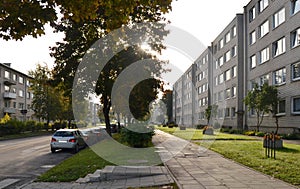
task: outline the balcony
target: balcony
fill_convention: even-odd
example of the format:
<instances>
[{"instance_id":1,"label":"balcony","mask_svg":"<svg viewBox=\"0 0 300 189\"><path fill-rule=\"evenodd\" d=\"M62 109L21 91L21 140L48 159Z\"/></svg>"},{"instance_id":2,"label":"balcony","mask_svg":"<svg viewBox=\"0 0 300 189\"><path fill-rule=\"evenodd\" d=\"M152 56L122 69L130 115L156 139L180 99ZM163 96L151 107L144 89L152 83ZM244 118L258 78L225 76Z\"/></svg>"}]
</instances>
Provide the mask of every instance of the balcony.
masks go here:
<instances>
[{"instance_id":1,"label":"balcony","mask_svg":"<svg viewBox=\"0 0 300 189\"><path fill-rule=\"evenodd\" d=\"M11 114L15 114L16 113L16 109L14 108L9 108L11 107L7 108L9 107L4 107L3 112L6 113Z\"/></svg>"},{"instance_id":2,"label":"balcony","mask_svg":"<svg viewBox=\"0 0 300 189\"><path fill-rule=\"evenodd\" d=\"M16 93L8 92L4 92L4 98L7 99L16 99Z\"/></svg>"},{"instance_id":3,"label":"balcony","mask_svg":"<svg viewBox=\"0 0 300 189\"><path fill-rule=\"evenodd\" d=\"M17 82L9 79L5 79L4 82L5 85L11 86L12 85L16 85L17 83Z\"/></svg>"}]
</instances>

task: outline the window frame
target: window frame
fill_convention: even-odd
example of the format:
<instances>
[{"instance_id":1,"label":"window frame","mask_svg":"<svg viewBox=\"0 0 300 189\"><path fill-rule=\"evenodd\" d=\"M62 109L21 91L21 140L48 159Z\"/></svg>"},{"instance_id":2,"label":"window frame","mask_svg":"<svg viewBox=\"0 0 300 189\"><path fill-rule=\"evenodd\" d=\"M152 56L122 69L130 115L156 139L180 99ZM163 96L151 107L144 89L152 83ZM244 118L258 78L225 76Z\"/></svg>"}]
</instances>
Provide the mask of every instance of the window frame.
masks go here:
<instances>
[{"instance_id":1,"label":"window frame","mask_svg":"<svg viewBox=\"0 0 300 189\"><path fill-rule=\"evenodd\" d=\"M254 5L253 7L249 9L249 22L252 22L256 17L256 8Z\"/></svg>"},{"instance_id":2,"label":"window frame","mask_svg":"<svg viewBox=\"0 0 300 189\"><path fill-rule=\"evenodd\" d=\"M291 48L295 48L299 46L300 46L300 27L296 29L290 33L291 47Z\"/></svg>"},{"instance_id":3,"label":"window frame","mask_svg":"<svg viewBox=\"0 0 300 189\"><path fill-rule=\"evenodd\" d=\"M249 41L250 45L252 45L256 43L256 30L253 30L249 35Z\"/></svg>"},{"instance_id":4,"label":"window frame","mask_svg":"<svg viewBox=\"0 0 300 189\"><path fill-rule=\"evenodd\" d=\"M284 7L282 8L278 11L274 13L272 17L273 21L273 29L277 28L279 26L285 22L286 18L284 17L286 17L285 10L286 12L285 7ZM282 18L281 16L283 16L283 19L284 20L279 19ZM282 13L283 15L281 15Z\"/></svg>"},{"instance_id":5,"label":"window frame","mask_svg":"<svg viewBox=\"0 0 300 189\"><path fill-rule=\"evenodd\" d=\"M285 53L286 51L286 41L285 36L276 41L272 43L272 53L273 57L276 57L280 55Z\"/></svg>"},{"instance_id":6,"label":"window frame","mask_svg":"<svg viewBox=\"0 0 300 189\"><path fill-rule=\"evenodd\" d=\"M292 1L291 2L291 15L295 15L296 13L300 12L300 0L294 0ZM297 8L299 9L294 9Z\"/></svg>"},{"instance_id":7,"label":"window frame","mask_svg":"<svg viewBox=\"0 0 300 189\"><path fill-rule=\"evenodd\" d=\"M284 67L282 68L277 70L273 72L273 85L281 85L286 84L286 68ZM282 82L279 83L277 78L279 77L283 77L281 78ZM280 73L281 71L281 75Z\"/></svg>"},{"instance_id":8,"label":"window frame","mask_svg":"<svg viewBox=\"0 0 300 189\"><path fill-rule=\"evenodd\" d=\"M270 32L269 21L270 20L266 20L260 25L259 26L259 38L263 38L265 36Z\"/></svg>"},{"instance_id":9,"label":"window frame","mask_svg":"<svg viewBox=\"0 0 300 189\"><path fill-rule=\"evenodd\" d=\"M291 66L291 73L292 81L299 81L300 79L300 62L295 62L297 63L293 63ZM294 70L295 66L293 65L297 65L298 72L298 76L296 78L295 75L295 71Z\"/></svg>"},{"instance_id":10,"label":"window frame","mask_svg":"<svg viewBox=\"0 0 300 189\"><path fill-rule=\"evenodd\" d=\"M267 47L266 47L260 51L259 52L259 60L258 64L262 64L270 60L270 49L268 45ZM265 57L265 59L261 59L264 57ZM263 55L265 56L262 56Z\"/></svg>"},{"instance_id":11,"label":"window frame","mask_svg":"<svg viewBox=\"0 0 300 189\"><path fill-rule=\"evenodd\" d=\"M300 96L295 96L291 98L291 112L292 114L296 114L299 115L300 113L300 108L299 109L298 111L294 111L294 106L295 108L294 102L295 104L294 100L297 99L299 99L299 103L300 103ZM299 104L299 107L300 107L300 106Z\"/></svg>"},{"instance_id":12,"label":"window frame","mask_svg":"<svg viewBox=\"0 0 300 189\"><path fill-rule=\"evenodd\" d=\"M261 13L267 8L269 4L268 0L259 0L258 3L258 12Z\"/></svg>"},{"instance_id":13,"label":"window frame","mask_svg":"<svg viewBox=\"0 0 300 189\"><path fill-rule=\"evenodd\" d=\"M250 70L255 69L257 65L257 57L255 53L254 55L250 56ZM253 64L254 62L255 64L256 65Z\"/></svg>"}]
</instances>

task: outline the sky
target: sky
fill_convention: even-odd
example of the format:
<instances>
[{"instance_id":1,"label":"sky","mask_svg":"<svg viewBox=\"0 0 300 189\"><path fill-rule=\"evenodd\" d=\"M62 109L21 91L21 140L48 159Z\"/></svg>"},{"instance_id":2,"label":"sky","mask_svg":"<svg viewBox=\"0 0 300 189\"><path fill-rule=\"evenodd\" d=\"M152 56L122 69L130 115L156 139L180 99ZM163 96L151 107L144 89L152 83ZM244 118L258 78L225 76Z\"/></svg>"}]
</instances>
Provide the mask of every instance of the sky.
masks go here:
<instances>
[{"instance_id":1,"label":"sky","mask_svg":"<svg viewBox=\"0 0 300 189\"><path fill-rule=\"evenodd\" d=\"M215 1L207 0L173 0L172 5L172 12L167 15L167 18L171 21L171 25L183 31L187 34L196 38L203 44L203 47L208 46L217 36L233 19L237 13L243 13L243 7L251 0L213 0ZM21 41L8 41L0 40L0 63L11 63L11 67L19 71L26 73L30 70L34 70L38 63L42 64L46 63L51 68L53 67L54 59L49 56L49 47L54 46L57 41L61 41L63 37L63 34L56 34L52 32L50 27L47 26L46 35L43 36L36 39L29 36ZM177 49L169 49L161 56L165 59L169 59L170 63L174 65L183 72L185 70L191 65L194 60L188 57Z\"/></svg>"}]
</instances>

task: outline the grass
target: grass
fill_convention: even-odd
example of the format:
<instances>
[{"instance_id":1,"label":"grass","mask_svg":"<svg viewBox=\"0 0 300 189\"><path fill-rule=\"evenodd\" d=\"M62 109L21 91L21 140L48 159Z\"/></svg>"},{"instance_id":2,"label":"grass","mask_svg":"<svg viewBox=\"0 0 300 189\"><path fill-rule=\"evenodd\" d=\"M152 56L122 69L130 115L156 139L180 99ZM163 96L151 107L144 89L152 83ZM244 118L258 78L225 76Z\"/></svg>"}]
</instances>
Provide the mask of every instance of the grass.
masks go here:
<instances>
[{"instance_id":1,"label":"grass","mask_svg":"<svg viewBox=\"0 0 300 189\"><path fill-rule=\"evenodd\" d=\"M68 182L77 180L79 178L84 177L88 174L90 173L94 173L97 169L101 169L105 167L107 165L112 165L111 163L99 157L94 151L89 148L86 148L73 156L67 159L61 163L47 171L47 172L38 177L37 181L42 182ZM60 154L55 154L58 155Z\"/></svg>"},{"instance_id":2,"label":"grass","mask_svg":"<svg viewBox=\"0 0 300 189\"><path fill-rule=\"evenodd\" d=\"M145 148L141 149L133 148L120 144L114 140L105 140L103 141L83 150L71 157L49 170L45 173L38 177L37 181L42 182L68 182L78 180L76 179L84 177L88 174L93 173L98 169L103 169L107 165L137 165L137 164L142 166L147 165L161 165L161 160L159 156L155 151L155 148Z\"/></svg>"},{"instance_id":3,"label":"grass","mask_svg":"<svg viewBox=\"0 0 300 189\"><path fill-rule=\"evenodd\" d=\"M233 160L244 165L266 174L279 179L298 186L300 185L300 145L290 144L284 143L284 148L276 151L276 160L269 158L265 158L265 151L262 145L262 141L253 139L252 137L240 135L228 134L222 133L218 133L214 136L215 140L208 146L206 146L203 143L205 136L202 135L202 130L190 129L184 130L180 130L175 128L157 127L159 129L185 139L191 138L195 143L199 145L203 145L208 148L223 155L225 157Z\"/></svg>"}]
</instances>

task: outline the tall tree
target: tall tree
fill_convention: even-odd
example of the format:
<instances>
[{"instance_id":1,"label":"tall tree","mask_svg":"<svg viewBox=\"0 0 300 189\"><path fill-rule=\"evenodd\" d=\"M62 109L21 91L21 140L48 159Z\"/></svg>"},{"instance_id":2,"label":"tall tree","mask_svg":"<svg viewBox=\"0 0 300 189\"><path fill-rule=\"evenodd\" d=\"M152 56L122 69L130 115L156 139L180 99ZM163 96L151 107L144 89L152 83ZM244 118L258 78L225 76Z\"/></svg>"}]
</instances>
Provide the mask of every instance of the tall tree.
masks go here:
<instances>
[{"instance_id":1,"label":"tall tree","mask_svg":"<svg viewBox=\"0 0 300 189\"><path fill-rule=\"evenodd\" d=\"M165 20L162 14L169 11L171 0L163 1L156 0L152 1L146 1L142 0L138 1L127 1L112 0L103 2L97 9L97 15L95 19L93 19L82 21L75 21L67 19L62 19L62 22L55 28L59 31L64 31L66 35L63 43L58 43L56 47L52 48L52 56L56 58L54 73L58 82L63 82L70 95L72 91L73 81L76 71L78 72L78 66L88 49L99 39L104 37L111 31L126 25L132 26L133 23L148 22L162 22ZM111 109L111 93L112 87L116 79L120 74L124 70L131 64L139 60L153 58L155 57L148 53L143 52L138 46L130 46L124 39L119 41L117 38L114 44L122 43L124 45L124 49L113 57L102 69L96 85L96 93L101 96L101 102L102 106L108 133L110 133L109 112ZM154 30L149 32L145 32L145 42L151 45L152 49L158 52L163 48L161 42L163 38L167 33L166 31L160 33L160 35L156 34ZM107 44L102 50L105 51L111 44ZM156 70L160 70L161 66L160 64ZM156 29L162 31L163 27Z\"/></svg>"},{"instance_id":2,"label":"tall tree","mask_svg":"<svg viewBox=\"0 0 300 189\"><path fill-rule=\"evenodd\" d=\"M163 93L162 100L166 106L167 110L167 111L166 114L167 112L168 121L169 123L172 119L172 117L173 103L172 94L172 90L165 90Z\"/></svg>"},{"instance_id":3,"label":"tall tree","mask_svg":"<svg viewBox=\"0 0 300 189\"><path fill-rule=\"evenodd\" d=\"M259 131L259 129L263 121L264 117L264 115L268 113L273 111L274 112L276 111L275 108L277 109L277 104L279 100L278 95L278 89L274 86L270 86L266 83L265 83L261 86L260 87L257 83L254 87L253 90L249 91L247 95L244 100L245 103L248 107L249 112L253 109L256 113L257 122L256 125L256 130Z\"/></svg>"},{"instance_id":4,"label":"tall tree","mask_svg":"<svg viewBox=\"0 0 300 189\"><path fill-rule=\"evenodd\" d=\"M205 109L205 113L204 115L207 120L207 125L209 125L210 121L211 118L216 116L218 108L218 105L214 104L215 105L207 105L209 106Z\"/></svg>"}]
</instances>

